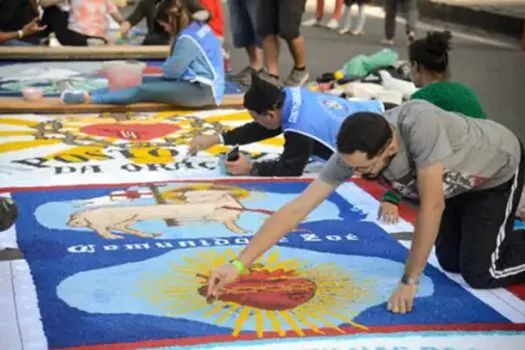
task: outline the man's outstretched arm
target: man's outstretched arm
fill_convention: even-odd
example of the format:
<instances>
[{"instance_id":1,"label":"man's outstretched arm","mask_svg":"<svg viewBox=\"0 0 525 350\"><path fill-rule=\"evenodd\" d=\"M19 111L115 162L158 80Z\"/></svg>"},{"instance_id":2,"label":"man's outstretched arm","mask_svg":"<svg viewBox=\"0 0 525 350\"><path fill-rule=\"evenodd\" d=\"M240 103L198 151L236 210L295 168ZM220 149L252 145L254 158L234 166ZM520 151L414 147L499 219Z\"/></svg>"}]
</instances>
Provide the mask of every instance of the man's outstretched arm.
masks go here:
<instances>
[{"instance_id":1,"label":"man's outstretched arm","mask_svg":"<svg viewBox=\"0 0 525 350\"><path fill-rule=\"evenodd\" d=\"M337 186L331 185L317 179L310 184L303 193L287 204L268 218L237 259L247 267L284 237L288 232L297 227L302 220L329 196L334 191Z\"/></svg>"}]
</instances>

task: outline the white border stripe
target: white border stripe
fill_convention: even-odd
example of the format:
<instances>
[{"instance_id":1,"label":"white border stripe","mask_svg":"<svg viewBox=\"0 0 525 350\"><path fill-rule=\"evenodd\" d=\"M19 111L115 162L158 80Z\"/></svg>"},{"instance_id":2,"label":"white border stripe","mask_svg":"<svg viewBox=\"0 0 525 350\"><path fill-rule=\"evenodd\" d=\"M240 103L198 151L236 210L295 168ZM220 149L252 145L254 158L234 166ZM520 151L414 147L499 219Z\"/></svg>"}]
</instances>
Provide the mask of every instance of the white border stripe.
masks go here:
<instances>
[{"instance_id":1,"label":"white border stripe","mask_svg":"<svg viewBox=\"0 0 525 350\"><path fill-rule=\"evenodd\" d=\"M22 340L23 344L22 348L25 350L44 350L48 349L47 339L44 333L38 302L36 290L31 274L28 263L24 260L12 261L13 273L13 281L14 285L18 320L20 327Z\"/></svg>"},{"instance_id":2,"label":"white border stripe","mask_svg":"<svg viewBox=\"0 0 525 350\"><path fill-rule=\"evenodd\" d=\"M23 347L20 332L20 326L17 320L16 304L12 273L12 266L10 261L2 261L0 264L0 340L0 349L21 350Z\"/></svg>"}]
</instances>

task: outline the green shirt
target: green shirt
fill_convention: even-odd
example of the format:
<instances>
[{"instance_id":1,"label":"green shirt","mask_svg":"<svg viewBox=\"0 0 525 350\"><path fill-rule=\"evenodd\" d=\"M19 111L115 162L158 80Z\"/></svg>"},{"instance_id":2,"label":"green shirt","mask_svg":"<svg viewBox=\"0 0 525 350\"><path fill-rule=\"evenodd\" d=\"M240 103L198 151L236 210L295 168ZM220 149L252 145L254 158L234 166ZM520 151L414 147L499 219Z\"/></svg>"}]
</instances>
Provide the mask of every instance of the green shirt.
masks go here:
<instances>
[{"instance_id":1,"label":"green shirt","mask_svg":"<svg viewBox=\"0 0 525 350\"><path fill-rule=\"evenodd\" d=\"M460 113L466 116L479 119L486 119L486 115L474 91L473 91L467 86L460 83L447 81L432 83L418 90L411 96L411 100L418 99L425 100L446 111Z\"/></svg>"}]
</instances>

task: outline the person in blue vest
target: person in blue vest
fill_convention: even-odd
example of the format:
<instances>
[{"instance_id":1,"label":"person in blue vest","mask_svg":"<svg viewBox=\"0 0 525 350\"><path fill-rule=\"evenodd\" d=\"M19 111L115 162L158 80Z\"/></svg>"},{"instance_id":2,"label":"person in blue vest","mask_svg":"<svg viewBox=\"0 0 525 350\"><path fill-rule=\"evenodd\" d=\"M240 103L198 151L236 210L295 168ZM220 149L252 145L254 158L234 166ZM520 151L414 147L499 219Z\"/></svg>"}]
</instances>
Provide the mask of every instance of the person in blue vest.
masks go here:
<instances>
[{"instance_id":1,"label":"person in blue vest","mask_svg":"<svg viewBox=\"0 0 525 350\"><path fill-rule=\"evenodd\" d=\"M195 8L191 0L163 0L158 6L157 20L170 32L174 39L171 49L171 54L162 65L163 75L160 77L146 77L141 85L135 87L114 91L96 90L90 94L83 91L63 91L61 98L63 103L70 104L88 103L99 104L113 104L124 105L142 102L158 102L185 107L196 107L220 105L224 97L225 83L225 76L223 56L220 42L206 22L210 19L210 13L204 10L191 11Z\"/></svg>"},{"instance_id":2,"label":"person in blue vest","mask_svg":"<svg viewBox=\"0 0 525 350\"><path fill-rule=\"evenodd\" d=\"M285 143L283 151L279 159L253 162L241 155L236 161L225 161L226 172L233 175L270 176L301 176L311 157L317 160L327 161L336 149L336 138L341 124L348 115L361 111L366 111L380 113L384 111L383 103L375 100L349 100L326 94L311 91L302 87L288 87L284 89L265 79L260 74L254 73L252 77L252 83L244 97L244 106L250 113L254 121L221 134L211 135L199 135L190 141L189 153L193 154L217 144L234 145L242 145L260 141L284 134Z\"/></svg>"}]
</instances>

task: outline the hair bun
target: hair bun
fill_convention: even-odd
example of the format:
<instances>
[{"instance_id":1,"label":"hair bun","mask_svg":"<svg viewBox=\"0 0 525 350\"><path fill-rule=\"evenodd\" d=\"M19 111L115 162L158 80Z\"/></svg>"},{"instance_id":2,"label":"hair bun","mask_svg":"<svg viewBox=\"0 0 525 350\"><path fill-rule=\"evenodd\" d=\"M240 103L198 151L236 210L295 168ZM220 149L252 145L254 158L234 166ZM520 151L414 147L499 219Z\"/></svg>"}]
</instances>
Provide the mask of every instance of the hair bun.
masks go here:
<instances>
[{"instance_id":1,"label":"hair bun","mask_svg":"<svg viewBox=\"0 0 525 350\"><path fill-rule=\"evenodd\" d=\"M441 56L447 53L451 50L451 44L450 42L452 38L452 34L448 31L444 31L440 32L433 31L427 33L426 42L427 51L431 54L435 56Z\"/></svg>"}]
</instances>

